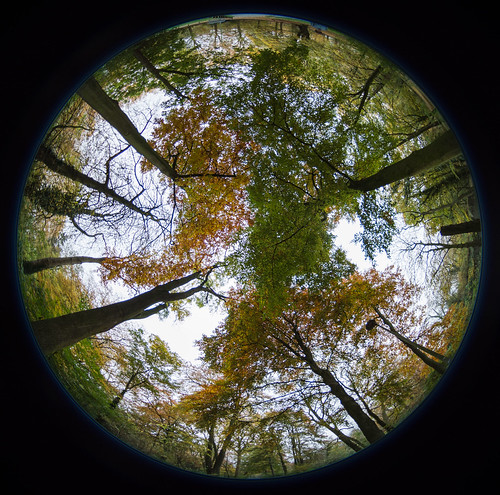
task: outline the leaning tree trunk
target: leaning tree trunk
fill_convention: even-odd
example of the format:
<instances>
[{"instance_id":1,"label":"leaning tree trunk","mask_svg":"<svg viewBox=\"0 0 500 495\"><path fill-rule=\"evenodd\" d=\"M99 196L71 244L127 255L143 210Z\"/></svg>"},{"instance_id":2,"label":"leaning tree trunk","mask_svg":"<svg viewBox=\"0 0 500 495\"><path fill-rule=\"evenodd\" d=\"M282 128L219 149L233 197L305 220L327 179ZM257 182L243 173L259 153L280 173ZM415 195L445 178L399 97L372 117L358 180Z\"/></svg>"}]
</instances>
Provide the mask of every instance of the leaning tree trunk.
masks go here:
<instances>
[{"instance_id":1,"label":"leaning tree trunk","mask_svg":"<svg viewBox=\"0 0 500 495\"><path fill-rule=\"evenodd\" d=\"M213 424L209 429L209 437L207 441L206 449L204 454L204 458L205 468L206 474L213 475L220 475L220 470L225 457L226 452L225 441L224 444L219 451L217 448L214 432Z\"/></svg>"},{"instance_id":2,"label":"leaning tree trunk","mask_svg":"<svg viewBox=\"0 0 500 495\"><path fill-rule=\"evenodd\" d=\"M92 76L83 84L77 92L80 97L85 101L122 135L123 138L143 156L163 173L172 179L175 179L177 175L175 171L165 159L156 151L152 148L144 137L139 132L134 125L120 107L117 101L109 97L94 78Z\"/></svg>"},{"instance_id":3,"label":"leaning tree trunk","mask_svg":"<svg viewBox=\"0 0 500 495\"><path fill-rule=\"evenodd\" d=\"M314 409L310 407L309 410L316 419L312 419L318 424L326 428L336 435L340 440L353 450L357 452L362 450L366 447L360 443L357 439L350 437L342 432L330 419L330 422L327 421L318 414Z\"/></svg>"},{"instance_id":4,"label":"leaning tree trunk","mask_svg":"<svg viewBox=\"0 0 500 495\"><path fill-rule=\"evenodd\" d=\"M328 369L321 368L317 365L313 365L309 363L312 371L322 378L323 382L329 387L333 395L337 397L344 408L349 415L356 423L365 437L371 444L384 437L384 433L370 417L363 410L353 397L349 395Z\"/></svg>"},{"instance_id":5,"label":"leaning tree trunk","mask_svg":"<svg viewBox=\"0 0 500 495\"><path fill-rule=\"evenodd\" d=\"M304 355L302 358L309 366L312 372L321 377L323 383L329 387L332 394L337 397L347 413L356 423L365 437L371 444L384 437L384 433L370 417L361 407L352 396L350 396L329 370L321 367L317 364L310 349L304 342L298 331L295 330L294 333L296 340Z\"/></svg>"},{"instance_id":6,"label":"leaning tree trunk","mask_svg":"<svg viewBox=\"0 0 500 495\"><path fill-rule=\"evenodd\" d=\"M204 456L205 472L210 475L213 474L213 470L214 456L216 455L215 450L216 450L214 445L213 436L213 432L210 432L209 438L207 441L206 450L205 448Z\"/></svg>"},{"instance_id":7,"label":"leaning tree trunk","mask_svg":"<svg viewBox=\"0 0 500 495\"><path fill-rule=\"evenodd\" d=\"M330 426L326 427L335 434L343 443L356 452L362 451L365 447L357 440L345 434L338 428L330 425Z\"/></svg>"},{"instance_id":8,"label":"leaning tree trunk","mask_svg":"<svg viewBox=\"0 0 500 495\"><path fill-rule=\"evenodd\" d=\"M462 154L461 148L452 131L448 130L424 148L415 151L405 158L380 170L380 171L368 177L357 180L351 180L349 183L349 188L360 191L370 191L392 183L421 173L436 167Z\"/></svg>"},{"instance_id":9,"label":"leaning tree trunk","mask_svg":"<svg viewBox=\"0 0 500 495\"><path fill-rule=\"evenodd\" d=\"M149 291L127 300L97 308L77 312L57 317L35 321L31 323L35 336L43 353L49 354L78 342L83 339L109 330L120 323L131 319L140 314L151 305L161 302L168 302L185 299L198 292L205 290L203 283L198 286L183 292L172 293L171 291L182 286L199 277L201 273L197 272L190 275L156 287Z\"/></svg>"},{"instance_id":10,"label":"leaning tree trunk","mask_svg":"<svg viewBox=\"0 0 500 495\"><path fill-rule=\"evenodd\" d=\"M130 209L144 216L152 217L151 213L143 210L137 206L131 201L117 193L105 184L99 182L83 173L56 156L52 150L43 145L41 145L37 153L36 158L45 164L51 170L70 179L98 192L103 194Z\"/></svg>"},{"instance_id":11,"label":"leaning tree trunk","mask_svg":"<svg viewBox=\"0 0 500 495\"><path fill-rule=\"evenodd\" d=\"M107 259L106 257L97 258L85 256L73 256L71 257L50 257L33 260L27 260L23 261L23 270L25 274L33 274L45 270L61 266L65 266L86 263L101 263Z\"/></svg>"},{"instance_id":12,"label":"leaning tree trunk","mask_svg":"<svg viewBox=\"0 0 500 495\"><path fill-rule=\"evenodd\" d=\"M426 347L414 342L397 332L391 322L383 315L379 309L375 307L375 310L379 316L387 326L387 328L377 324L379 326L393 335L397 338L426 364L442 375L446 370L447 358L443 355ZM431 358L430 356L434 357L437 361Z\"/></svg>"},{"instance_id":13,"label":"leaning tree trunk","mask_svg":"<svg viewBox=\"0 0 500 495\"><path fill-rule=\"evenodd\" d=\"M450 236L467 233L477 233L481 231L481 225L479 219L474 220L457 224L453 224L442 226L439 233L443 236Z\"/></svg>"},{"instance_id":14,"label":"leaning tree trunk","mask_svg":"<svg viewBox=\"0 0 500 495\"><path fill-rule=\"evenodd\" d=\"M139 373L135 372L130 377L127 382L125 386L114 398L110 403L110 407L114 410L123 399L125 395L128 392L134 388L134 384L133 383L138 374Z\"/></svg>"},{"instance_id":15,"label":"leaning tree trunk","mask_svg":"<svg viewBox=\"0 0 500 495\"><path fill-rule=\"evenodd\" d=\"M162 74L147 57L143 54L139 48L133 50L133 54L142 65L155 77L162 82L165 87L169 90L174 92L179 99L185 99L186 97L165 78Z\"/></svg>"}]
</instances>

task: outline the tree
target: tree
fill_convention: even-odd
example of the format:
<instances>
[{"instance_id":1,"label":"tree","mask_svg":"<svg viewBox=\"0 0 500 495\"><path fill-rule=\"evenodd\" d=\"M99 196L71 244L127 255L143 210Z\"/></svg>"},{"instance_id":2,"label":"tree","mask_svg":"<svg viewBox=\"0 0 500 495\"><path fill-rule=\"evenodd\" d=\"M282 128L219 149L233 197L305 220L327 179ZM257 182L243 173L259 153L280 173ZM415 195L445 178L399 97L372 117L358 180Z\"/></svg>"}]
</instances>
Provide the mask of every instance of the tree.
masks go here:
<instances>
[{"instance_id":1,"label":"tree","mask_svg":"<svg viewBox=\"0 0 500 495\"><path fill-rule=\"evenodd\" d=\"M400 135L412 136L405 143L436 126L433 122L421 128L421 122L426 116L402 117L401 113L404 100L393 101L393 112L381 109L382 100L374 96L366 98L370 89L383 72L393 70L387 67L382 70L381 64L372 70L360 90L354 91L355 80L340 77L338 66L332 67L332 61L322 60L326 65L319 71L306 45L292 43L280 52L264 50L254 56L251 77L234 91L239 102L242 97L246 104L241 106L240 115L250 127L250 133L260 136L257 142L269 144L278 138L289 152L297 153L302 159L296 166L303 166L305 161L308 166L316 169L323 182L322 186L335 187L344 186L343 182L333 181L332 175L345 180L350 188L360 191L369 191L445 162L461 153L460 147L451 131L446 131L430 145L421 150L417 149L407 157L388 166L402 151ZM364 179L355 179L361 175L370 175ZM356 103L358 95L362 95L360 104Z\"/></svg>"},{"instance_id":2,"label":"tree","mask_svg":"<svg viewBox=\"0 0 500 495\"><path fill-rule=\"evenodd\" d=\"M129 329L129 344L118 353L114 363L117 367L117 371L112 371L114 381L119 382L114 386L120 390L109 405L115 409L126 395L133 391L136 395L141 391L147 391L157 398L164 393L164 388L171 389L176 387L172 380L172 375L181 365L180 358L168 348L167 344L156 335L150 335L146 340L143 329Z\"/></svg>"},{"instance_id":3,"label":"tree","mask_svg":"<svg viewBox=\"0 0 500 495\"><path fill-rule=\"evenodd\" d=\"M174 261L179 268L178 274L191 270L198 270L222 261L227 251L231 249L238 234L253 220L247 201L246 187L249 178L243 151L248 144L243 140L241 134L233 130L222 109L216 107L210 92L198 90L192 93L190 100L166 113L164 118L156 122L152 140L154 147L171 161L176 174L176 180L167 180L165 186L168 191L173 213L170 228L170 240L163 248L160 263L168 263L171 268ZM152 171L152 164L143 159L142 172Z\"/></svg>"},{"instance_id":4,"label":"tree","mask_svg":"<svg viewBox=\"0 0 500 495\"><path fill-rule=\"evenodd\" d=\"M158 88L174 94L176 98L186 98L191 88L207 77L217 77L220 73L218 66L218 60L224 58L224 54L215 54L209 50L204 50L197 44L196 39L190 39L191 26L183 28L163 31L142 40L123 51L109 61L97 72L96 76L105 91L114 99L120 101L130 101L145 93Z\"/></svg>"},{"instance_id":5,"label":"tree","mask_svg":"<svg viewBox=\"0 0 500 495\"><path fill-rule=\"evenodd\" d=\"M146 139L141 135L134 125L120 107L117 101L110 98L103 90L94 77L90 77L78 90L79 96L84 100L112 126L120 133L125 140L164 174L172 179L176 179L176 173L168 162L156 151L148 144Z\"/></svg>"},{"instance_id":6,"label":"tree","mask_svg":"<svg viewBox=\"0 0 500 495\"><path fill-rule=\"evenodd\" d=\"M203 275L199 271L188 276L173 280L130 299L100 307L72 313L57 317L34 321L30 322L42 351L47 354L71 345L83 339L109 330L122 322L147 315L157 313L160 309L164 309L166 303L185 299L199 292L213 293L213 291L205 286L208 279L208 274ZM172 292L177 289L195 280L201 280L200 284L180 292ZM149 310L149 307L158 303L162 303Z\"/></svg>"},{"instance_id":7,"label":"tree","mask_svg":"<svg viewBox=\"0 0 500 495\"><path fill-rule=\"evenodd\" d=\"M205 472L211 475L218 475L234 436L238 429L242 427L242 415L248 399L248 392L245 386L241 381L231 380L224 376L218 377L206 377L200 388L182 398L181 406L184 410L188 411L197 427L205 432L205 446L203 457Z\"/></svg>"},{"instance_id":8,"label":"tree","mask_svg":"<svg viewBox=\"0 0 500 495\"><path fill-rule=\"evenodd\" d=\"M161 71L157 69L138 47L133 50L134 55L141 64L169 90L174 92L178 98L182 99L187 97L176 88L162 75Z\"/></svg>"},{"instance_id":9,"label":"tree","mask_svg":"<svg viewBox=\"0 0 500 495\"><path fill-rule=\"evenodd\" d=\"M437 167L461 155L462 150L452 130L447 130L431 143L421 149L413 151L409 156L382 169L376 173L368 177L362 179L352 180L349 183L349 188L361 191L370 191L392 183L424 172Z\"/></svg>"},{"instance_id":10,"label":"tree","mask_svg":"<svg viewBox=\"0 0 500 495\"><path fill-rule=\"evenodd\" d=\"M296 356L308 366L314 374L318 375L329 388L332 394L337 397L346 411L356 423L368 441L373 443L383 437L383 433L378 426L362 409L352 396L350 396L339 381L329 369L321 366L314 357L312 350L304 341L295 323L289 322L292 326L292 330L294 338L294 343L298 348L293 347L279 337L275 337L286 349Z\"/></svg>"},{"instance_id":11,"label":"tree","mask_svg":"<svg viewBox=\"0 0 500 495\"><path fill-rule=\"evenodd\" d=\"M340 441L356 452L360 452L366 446L355 438L350 436L342 430L350 427L346 422L345 411L341 409L337 409L330 403L328 394L321 394L305 397L304 400L307 410L311 417L312 421L316 422L318 425L327 429L336 435Z\"/></svg>"},{"instance_id":12,"label":"tree","mask_svg":"<svg viewBox=\"0 0 500 495\"><path fill-rule=\"evenodd\" d=\"M408 362L399 349L374 332L364 332L360 330L375 305L386 307L396 321L415 327L420 320L419 310L415 305L419 289L403 279L402 274L389 269L381 273L371 269L364 274L356 273L341 280L333 280L319 289L295 288L289 290L287 300L280 312L267 310L265 300L260 299L257 292L235 293L226 301L229 315L213 336L203 338L200 344L206 359L216 369L224 369L250 377L258 383L273 385L274 379L282 384L283 391L289 394L306 393L306 384L316 377L357 425L369 442L373 443L384 435L380 425L373 417L373 407L361 407L358 400L364 405L362 392L367 373L377 374L377 367L373 361L363 369L362 363L376 354L401 374L398 380L391 378L391 385L384 390L384 400L393 407L406 398L398 392L403 381L419 380L420 370ZM357 392L351 394L344 380L348 379L350 373L365 373L365 378L356 385ZM377 379L379 394L375 398L382 399L381 377Z\"/></svg>"},{"instance_id":13,"label":"tree","mask_svg":"<svg viewBox=\"0 0 500 495\"><path fill-rule=\"evenodd\" d=\"M33 274L47 269L64 266L86 263L103 263L106 259L105 257L95 258L97 257L79 256L72 256L68 257L50 257L33 260L23 260L23 269L25 274Z\"/></svg>"},{"instance_id":14,"label":"tree","mask_svg":"<svg viewBox=\"0 0 500 495\"><path fill-rule=\"evenodd\" d=\"M60 184L55 184L49 181L46 181L44 175L37 170L28 177L24 193L39 212L43 212L43 217L61 216L68 217L77 228L77 218L84 216L103 219L106 218L106 213L100 213L88 207L87 200L79 194L81 188L77 185L71 184L72 187L65 188Z\"/></svg>"},{"instance_id":15,"label":"tree","mask_svg":"<svg viewBox=\"0 0 500 495\"><path fill-rule=\"evenodd\" d=\"M183 411L180 403L173 399L171 394L163 392L158 399L149 400L139 406L134 407L136 423L149 439L149 445L147 449L143 447L142 450L163 462L186 470L202 472L203 468L200 457L202 446L198 434L187 413Z\"/></svg>"},{"instance_id":16,"label":"tree","mask_svg":"<svg viewBox=\"0 0 500 495\"><path fill-rule=\"evenodd\" d=\"M246 431L248 436L241 457L241 469L246 477L263 476L283 476L302 471L306 468L316 464L317 460L317 451L322 448L324 439L313 422L301 410L283 409L285 410L271 408L252 417Z\"/></svg>"},{"instance_id":17,"label":"tree","mask_svg":"<svg viewBox=\"0 0 500 495\"><path fill-rule=\"evenodd\" d=\"M410 225L423 225L431 233L437 233L442 225L455 224L478 219L479 213L474 187L468 166L464 159L458 158L448 163L414 177L402 181L398 187L391 187L395 201L405 218L406 223Z\"/></svg>"},{"instance_id":18,"label":"tree","mask_svg":"<svg viewBox=\"0 0 500 495\"><path fill-rule=\"evenodd\" d=\"M369 320L366 325L367 330L372 330L375 326L379 326L393 335L406 346L423 361L442 375L446 369L446 360L445 356L408 339L395 330L393 325L383 314L377 307L373 307L375 311L387 327L383 327L374 320ZM438 361L433 360L429 356L437 359Z\"/></svg>"},{"instance_id":19,"label":"tree","mask_svg":"<svg viewBox=\"0 0 500 495\"><path fill-rule=\"evenodd\" d=\"M66 217L78 232L89 238L97 239L99 237L106 243L119 235L123 236L127 231L139 231L146 240L151 229L148 220L152 220L157 227L160 223L159 219L150 213L149 207L144 209L132 203L124 205L128 200L114 191L107 185L110 171L109 164L114 155L108 160L106 173L108 178L104 184L105 188L101 188L98 182L59 159L53 152L49 152L45 160L50 163L52 168L43 166L39 155L31 173L28 178L25 190L26 197L30 202L36 216L45 219L55 216ZM66 167L76 174L87 178L75 181L72 173L51 173L60 167ZM52 167L52 160L57 161L57 166ZM92 180L97 184L90 188ZM118 200L112 199L114 195ZM108 194L102 194L107 190Z\"/></svg>"},{"instance_id":20,"label":"tree","mask_svg":"<svg viewBox=\"0 0 500 495\"><path fill-rule=\"evenodd\" d=\"M37 159L44 163L49 169L67 178L102 194L121 204L127 208L146 217L153 218L151 211L145 211L130 200L120 195L115 191L109 187L107 183L101 183L76 169L72 165L65 163L62 159L58 158L53 151L42 144L37 151ZM107 176L109 181L109 162L118 155L111 156L106 164L107 172ZM118 154L124 151L123 149Z\"/></svg>"},{"instance_id":21,"label":"tree","mask_svg":"<svg viewBox=\"0 0 500 495\"><path fill-rule=\"evenodd\" d=\"M328 233L339 217L359 217L363 230L357 237L368 257L372 259L377 251L388 251L395 232L395 212L389 195L379 188L439 165L462 153L460 147L450 130L435 138L428 131L439 134L435 120L431 122L423 109L420 114L404 114L404 105L398 100L392 102L395 110L389 111L377 94L386 83L385 74L395 74L389 66L376 65L359 88L357 80L340 76L339 66L321 58L321 70L307 43L291 43L280 50L262 50L254 55L247 74L231 87L231 95L222 97L222 102L237 119L238 129L260 146L248 151L248 161L252 177L248 190L254 221L244 237L246 253L241 256L245 272L253 267L258 288L276 286L291 276L314 270L328 255L332 240Z\"/></svg>"},{"instance_id":22,"label":"tree","mask_svg":"<svg viewBox=\"0 0 500 495\"><path fill-rule=\"evenodd\" d=\"M241 462L244 475L248 477L259 476L279 476L288 474L288 467L282 451L284 441L283 436L284 431L277 431L271 427L266 427L261 424L256 429L253 439L254 441L246 445L246 450Z\"/></svg>"},{"instance_id":23,"label":"tree","mask_svg":"<svg viewBox=\"0 0 500 495\"><path fill-rule=\"evenodd\" d=\"M119 278L131 287L144 286L153 287L175 277L182 277L194 271L203 270L222 261L235 242L237 234L252 221L245 188L249 179L242 151L246 145L239 134L231 129L223 111L215 107L210 92L198 90L192 93L190 100L167 112L164 118L157 121L151 141L156 149L172 163L177 175L175 180L160 177L157 194L161 199L161 208L169 210L170 219L162 223L162 230L156 235L164 242L155 244L143 242L141 248L127 256L120 256L109 250L103 273L104 280ZM146 176L155 168L145 159L141 163L141 170Z\"/></svg>"}]
</instances>

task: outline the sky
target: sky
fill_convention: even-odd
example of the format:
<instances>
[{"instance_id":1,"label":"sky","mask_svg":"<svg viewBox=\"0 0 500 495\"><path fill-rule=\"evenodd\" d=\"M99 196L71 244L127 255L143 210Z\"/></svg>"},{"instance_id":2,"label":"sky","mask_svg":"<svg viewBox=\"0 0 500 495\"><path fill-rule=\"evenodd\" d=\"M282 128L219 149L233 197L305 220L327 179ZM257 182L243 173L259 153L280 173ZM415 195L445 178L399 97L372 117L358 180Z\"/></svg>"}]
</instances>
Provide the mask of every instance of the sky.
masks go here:
<instances>
[{"instance_id":1,"label":"sky","mask_svg":"<svg viewBox=\"0 0 500 495\"><path fill-rule=\"evenodd\" d=\"M199 354L195 341L199 339L205 334L210 334L224 318L223 312L204 307L200 308L194 303L189 307L191 314L182 321L178 321L174 315L162 320L156 315L141 321L137 320L130 323L162 338L169 346L175 352L183 359L194 363ZM350 261L354 262L361 272L374 266L380 270L392 264L402 266L397 257L390 259L384 253L380 253L375 259L375 265L366 259L360 245L353 242L354 235L361 230L358 221L341 220L333 232L336 236L335 245L344 249ZM150 137L153 121L160 116L163 109L161 104L165 99L165 92L157 90L149 93L125 109L128 115L146 138ZM82 269L87 280L86 285L92 287L101 287L95 266L83 265ZM131 297L130 293L118 285L113 284L113 288L109 291L106 304ZM78 244L81 244L79 251L84 252L93 252L96 247L90 245L84 248L85 240L80 238Z\"/></svg>"},{"instance_id":2,"label":"sky","mask_svg":"<svg viewBox=\"0 0 500 495\"><path fill-rule=\"evenodd\" d=\"M198 350L194 343L205 334L210 334L225 317L222 311L217 312L206 307L200 308L194 302L189 308L192 315L179 322L174 315L162 320L156 315L141 321L130 321L133 325L141 327L148 332L159 336L168 344L170 348L185 360L194 362L198 356ZM152 91L125 109L128 115L146 138L150 137L154 119L160 116L163 109L161 104L165 98L164 91ZM360 229L359 223L341 220L333 232L336 236L335 244L345 250L349 259L356 264L359 270L364 270L372 267L372 263L366 260L360 245L353 242L353 237ZM129 291L117 284L111 284L108 291L99 288L106 296L106 304L131 297ZM85 265L81 266L88 287L102 287L97 271L96 265ZM78 254L85 252L94 252L100 248L93 244L86 245L86 240L79 236L77 253L69 252L65 255ZM382 269L391 264L386 255L381 253L376 259L376 265L378 269ZM73 252L75 248L73 243L69 248Z\"/></svg>"},{"instance_id":3,"label":"sky","mask_svg":"<svg viewBox=\"0 0 500 495\"><path fill-rule=\"evenodd\" d=\"M157 316L153 316L141 322L141 326L147 331L157 335L165 341L173 351L180 355L183 359L194 363L199 354L198 349L195 345L195 341L201 338L204 334L209 335L224 318L224 313L211 311L208 307L200 308L193 304L191 310L191 315L182 321L176 321L175 315L161 321ZM342 220L333 232L336 236L336 245L343 248L346 252L349 259L357 265L358 269L362 271L373 267L372 263L366 260L361 247L353 242L354 234L359 231L359 223ZM393 263L383 252L375 260L377 269L383 269Z\"/></svg>"},{"instance_id":4,"label":"sky","mask_svg":"<svg viewBox=\"0 0 500 495\"><path fill-rule=\"evenodd\" d=\"M146 332L157 335L168 344L169 348L180 356L183 360L196 364L196 360L199 356L199 351L195 344L204 334L208 335L222 322L225 315L222 310L216 311L211 307L205 306L200 308L194 302L189 306L190 316L179 322L174 314L162 320L156 315L143 320L132 320L126 323L143 328ZM365 258L364 254L359 244L354 242L354 235L360 231L359 221L340 220L332 233L336 236L335 245L344 249L349 260L355 263L359 271L363 271L374 267L381 271L389 266L394 265L402 269L406 279L422 284L423 280L415 280L414 273L410 274L407 267L409 254L399 254L397 245L391 245L391 259L384 253L379 253L375 258L375 264ZM101 304L108 304L131 297L130 291L116 283L112 283L109 287L103 287L98 274L98 267L94 264L81 264L83 278L87 287L97 288L97 291L104 292L107 299ZM407 234L413 237L421 235L415 228ZM77 251L89 252L90 246L86 248L81 245ZM421 303L427 303L426 297ZM84 240L80 239L80 243L84 244ZM69 252L65 255L70 255L75 253Z\"/></svg>"}]
</instances>

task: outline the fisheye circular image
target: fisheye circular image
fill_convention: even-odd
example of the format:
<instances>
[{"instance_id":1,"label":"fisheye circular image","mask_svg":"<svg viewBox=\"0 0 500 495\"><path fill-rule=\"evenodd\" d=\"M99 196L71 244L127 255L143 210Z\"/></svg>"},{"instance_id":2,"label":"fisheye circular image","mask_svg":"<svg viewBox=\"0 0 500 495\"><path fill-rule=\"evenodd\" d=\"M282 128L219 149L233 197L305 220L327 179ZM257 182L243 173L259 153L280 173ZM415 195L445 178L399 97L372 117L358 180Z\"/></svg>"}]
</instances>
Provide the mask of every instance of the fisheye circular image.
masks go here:
<instances>
[{"instance_id":1,"label":"fisheye circular image","mask_svg":"<svg viewBox=\"0 0 500 495\"><path fill-rule=\"evenodd\" d=\"M459 140L433 100L396 65L369 46L329 27L289 17L238 14L201 19L156 33L129 46L86 79L52 122L39 146L26 181L18 222L19 278L26 312L41 352L65 389L91 418L117 438L151 458L189 472L227 478L250 479L290 476L336 463L380 441L415 411L447 372L466 332L474 308L481 265L481 223L474 181Z\"/></svg>"}]
</instances>

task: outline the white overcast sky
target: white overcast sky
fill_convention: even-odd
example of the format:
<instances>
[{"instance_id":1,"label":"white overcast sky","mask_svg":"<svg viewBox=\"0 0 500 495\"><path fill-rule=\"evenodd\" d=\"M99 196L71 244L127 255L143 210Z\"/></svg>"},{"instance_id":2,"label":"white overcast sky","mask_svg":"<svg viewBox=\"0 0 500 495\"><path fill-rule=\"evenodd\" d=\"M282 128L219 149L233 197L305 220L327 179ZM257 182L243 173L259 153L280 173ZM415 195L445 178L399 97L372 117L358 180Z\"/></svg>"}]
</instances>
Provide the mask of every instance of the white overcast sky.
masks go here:
<instances>
[{"instance_id":1,"label":"white overcast sky","mask_svg":"<svg viewBox=\"0 0 500 495\"><path fill-rule=\"evenodd\" d=\"M194 363L199 354L195 342L205 334L209 334L214 330L224 317L222 313L213 312L207 307L199 308L193 303L191 315L182 321L176 321L174 316L162 321L156 316L151 317L141 323L144 329L159 336L168 343L170 348L184 359ZM335 230L337 246L344 248L349 259L356 264L360 272L372 267L371 262L367 261L359 245L353 242L354 234L359 231L359 224L341 221ZM376 268L381 270L393 263L383 252L376 259Z\"/></svg>"},{"instance_id":2,"label":"white overcast sky","mask_svg":"<svg viewBox=\"0 0 500 495\"><path fill-rule=\"evenodd\" d=\"M205 334L210 334L221 321L225 315L212 311L207 307L200 308L193 304L190 309L192 314L182 321L177 321L174 315L162 321L155 315L141 321L137 320L129 323L143 328L148 332L156 334L166 341L171 349L187 361L194 362L198 356L198 348L193 344ZM165 92L157 90L149 93L136 101L128 107L123 106L127 113L146 138L150 136L153 126L154 117L159 118L163 109L161 104L165 99ZM336 237L335 244L345 250L349 259L357 265L359 271L363 271L372 267L372 263L366 260L360 245L353 242L354 234L360 230L359 223L341 220L334 231ZM96 246L86 243L87 239L78 238L77 244L66 245L67 255L93 252L97 257ZM97 287L101 286L100 278L97 274L96 265L83 264L81 269L88 287ZM110 284L108 288L106 304L131 297L130 292L116 284ZM380 270L392 264L399 266L406 272L405 267L401 266L401 262L395 249L391 260L384 253L380 253L375 260L375 267ZM145 125L149 118L149 125Z\"/></svg>"}]
</instances>

